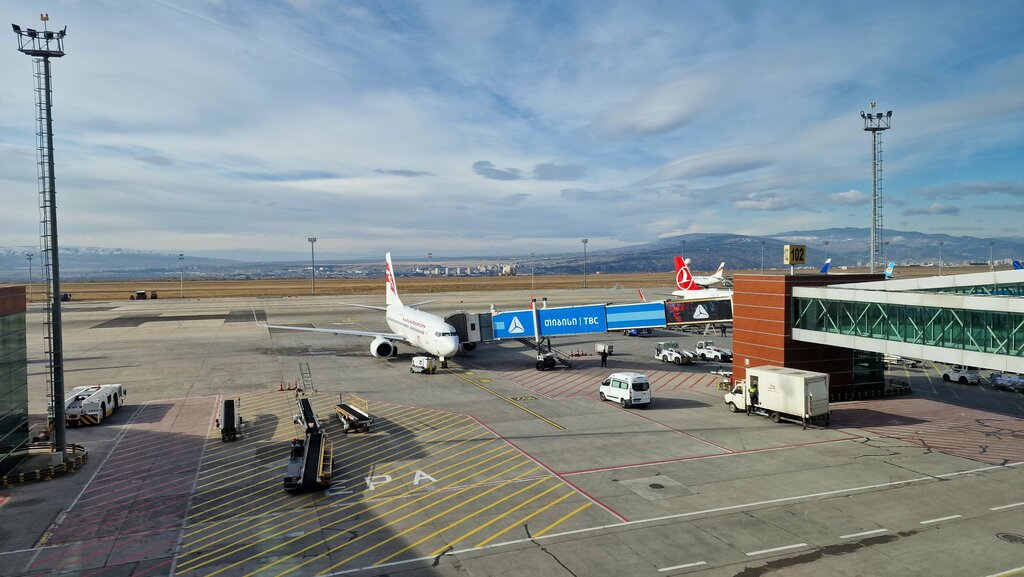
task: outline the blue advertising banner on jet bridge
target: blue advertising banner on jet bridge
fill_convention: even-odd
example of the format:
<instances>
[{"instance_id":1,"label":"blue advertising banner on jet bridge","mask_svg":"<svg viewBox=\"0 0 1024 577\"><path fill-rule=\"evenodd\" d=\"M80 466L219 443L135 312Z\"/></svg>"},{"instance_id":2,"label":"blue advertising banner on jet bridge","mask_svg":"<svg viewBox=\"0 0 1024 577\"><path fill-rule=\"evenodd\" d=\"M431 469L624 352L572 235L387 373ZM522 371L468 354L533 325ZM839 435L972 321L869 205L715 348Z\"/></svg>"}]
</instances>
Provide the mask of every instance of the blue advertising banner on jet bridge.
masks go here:
<instances>
[{"instance_id":1,"label":"blue advertising banner on jet bridge","mask_svg":"<svg viewBox=\"0 0 1024 577\"><path fill-rule=\"evenodd\" d=\"M500 339L519 338L526 337L530 338L534 337L534 331L533 310L510 311L494 314L492 318L493 334L495 339Z\"/></svg>"},{"instance_id":2,"label":"blue advertising banner on jet bridge","mask_svg":"<svg viewBox=\"0 0 1024 577\"><path fill-rule=\"evenodd\" d=\"M542 336L572 335L590 333L602 333L607 331L607 320L605 314L605 304L550 308L539 309L540 332Z\"/></svg>"},{"instance_id":3,"label":"blue advertising banner on jet bridge","mask_svg":"<svg viewBox=\"0 0 1024 577\"><path fill-rule=\"evenodd\" d=\"M642 303L623 305L610 305L606 307L607 325L608 330L656 327L666 327L665 308L661 302Z\"/></svg>"}]
</instances>

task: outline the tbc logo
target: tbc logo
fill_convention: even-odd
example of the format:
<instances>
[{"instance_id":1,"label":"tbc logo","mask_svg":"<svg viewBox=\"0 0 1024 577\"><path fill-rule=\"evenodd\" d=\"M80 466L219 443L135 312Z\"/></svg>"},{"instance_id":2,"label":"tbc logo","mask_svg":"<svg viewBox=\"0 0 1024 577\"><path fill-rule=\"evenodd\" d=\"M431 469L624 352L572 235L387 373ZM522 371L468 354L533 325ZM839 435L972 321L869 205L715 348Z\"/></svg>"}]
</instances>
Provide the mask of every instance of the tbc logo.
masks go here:
<instances>
[{"instance_id":1,"label":"tbc logo","mask_svg":"<svg viewBox=\"0 0 1024 577\"><path fill-rule=\"evenodd\" d=\"M518 317L513 317L513 319L508 330L509 334L518 334L525 333L525 329L521 323Z\"/></svg>"}]
</instances>

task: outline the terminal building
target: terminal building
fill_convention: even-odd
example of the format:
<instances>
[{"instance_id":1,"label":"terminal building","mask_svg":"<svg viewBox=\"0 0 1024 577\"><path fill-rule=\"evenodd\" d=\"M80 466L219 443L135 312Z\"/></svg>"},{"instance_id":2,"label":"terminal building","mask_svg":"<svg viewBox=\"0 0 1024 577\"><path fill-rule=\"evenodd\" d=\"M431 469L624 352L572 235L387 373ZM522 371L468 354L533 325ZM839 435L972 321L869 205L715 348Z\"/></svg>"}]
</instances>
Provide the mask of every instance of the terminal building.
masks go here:
<instances>
[{"instance_id":1,"label":"terminal building","mask_svg":"<svg viewBox=\"0 0 1024 577\"><path fill-rule=\"evenodd\" d=\"M9 458L13 453L25 449L29 439L28 387L26 325L26 304L25 287L21 286L0 287L0 471L13 464Z\"/></svg>"}]
</instances>

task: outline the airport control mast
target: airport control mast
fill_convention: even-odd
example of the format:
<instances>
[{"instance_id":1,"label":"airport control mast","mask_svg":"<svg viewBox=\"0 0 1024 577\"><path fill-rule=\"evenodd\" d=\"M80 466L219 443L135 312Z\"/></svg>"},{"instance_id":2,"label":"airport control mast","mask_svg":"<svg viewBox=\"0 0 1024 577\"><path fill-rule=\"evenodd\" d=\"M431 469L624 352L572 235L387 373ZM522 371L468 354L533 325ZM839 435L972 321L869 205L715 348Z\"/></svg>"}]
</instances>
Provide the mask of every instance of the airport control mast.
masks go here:
<instances>
[{"instance_id":1,"label":"airport control mast","mask_svg":"<svg viewBox=\"0 0 1024 577\"><path fill-rule=\"evenodd\" d=\"M883 224L881 198L882 163L881 156L881 132L890 128L891 110L883 114L874 112L877 103L872 102L868 113L861 111L861 116L864 121L864 130L871 132L873 137L872 156L872 215L869 265L871 274L876 271L876 262L884 265L880 254L883 249L882 238Z\"/></svg>"},{"instance_id":2,"label":"airport control mast","mask_svg":"<svg viewBox=\"0 0 1024 577\"><path fill-rule=\"evenodd\" d=\"M63 40L66 35L66 26L60 31L47 31L48 14L41 14L40 18L43 23L43 31L28 28L22 29L19 25L11 24L18 39L18 50L34 58L37 119L37 146L41 228L41 275L49 293L45 326L46 330L45 344L49 359L49 379L54 430L54 451L63 456L66 446L63 355L61 315L61 301L56 208L55 175L53 157L52 102L50 59L64 56Z\"/></svg>"}]
</instances>

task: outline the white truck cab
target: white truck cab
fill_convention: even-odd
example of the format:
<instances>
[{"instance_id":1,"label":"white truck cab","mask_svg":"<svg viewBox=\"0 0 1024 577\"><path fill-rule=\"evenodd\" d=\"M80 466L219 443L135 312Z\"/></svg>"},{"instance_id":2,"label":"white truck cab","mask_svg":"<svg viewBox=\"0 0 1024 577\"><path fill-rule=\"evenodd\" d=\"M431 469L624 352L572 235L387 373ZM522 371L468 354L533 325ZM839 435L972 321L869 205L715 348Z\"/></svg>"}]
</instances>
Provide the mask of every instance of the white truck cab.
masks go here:
<instances>
[{"instance_id":1,"label":"white truck cab","mask_svg":"<svg viewBox=\"0 0 1024 577\"><path fill-rule=\"evenodd\" d=\"M646 408L651 402L650 384L646 376L642 374L633 372L621 372L612 374L602 382L599 388L599 394L602 401L610 400L619 402L623 408L640 406Z\"/></svg>"}]
</instances>

